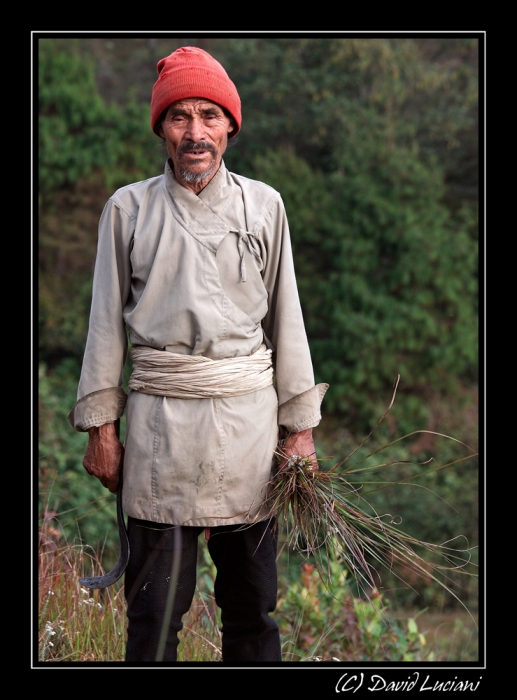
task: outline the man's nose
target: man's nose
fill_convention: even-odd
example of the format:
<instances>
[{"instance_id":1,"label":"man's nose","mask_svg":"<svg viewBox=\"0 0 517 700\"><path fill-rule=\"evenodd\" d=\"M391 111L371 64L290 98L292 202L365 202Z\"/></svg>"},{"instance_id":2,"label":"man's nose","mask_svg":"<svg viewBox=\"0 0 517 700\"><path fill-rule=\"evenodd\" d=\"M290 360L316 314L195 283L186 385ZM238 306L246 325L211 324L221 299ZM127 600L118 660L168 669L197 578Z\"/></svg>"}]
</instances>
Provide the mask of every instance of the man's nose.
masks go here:
<instances>
[{"instance_id":1,"label":"man's nose","mask_svg":"<svg viewBox=\"0 0 517 700\"><path fill-rule=\"evenodd\" d=\"M188 128L185 136L195 142L202 140L205 136L205 132L203 120L197 117L193 117L189 122Z\"/></svg>"}]
</instances>

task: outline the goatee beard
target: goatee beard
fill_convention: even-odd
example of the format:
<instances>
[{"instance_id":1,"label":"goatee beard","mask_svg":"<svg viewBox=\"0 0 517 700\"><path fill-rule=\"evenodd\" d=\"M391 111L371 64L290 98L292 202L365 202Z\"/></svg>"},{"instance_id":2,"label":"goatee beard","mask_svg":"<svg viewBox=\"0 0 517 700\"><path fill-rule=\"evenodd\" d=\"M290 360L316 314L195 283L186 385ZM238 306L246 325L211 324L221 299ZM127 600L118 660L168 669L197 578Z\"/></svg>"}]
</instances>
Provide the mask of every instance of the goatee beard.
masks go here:
<instances>
[{"instance_id":1,"label":"goatee beard","mask_svg":"<svg viewBox=\"0 0 517 700\"><path fill-rule=\"evenodd\" d=\"M213 175L215 171L217 166L215 161L209 168L201 172L193 172L184 168L180 169L179 175L182 180L190 184L198 184L209 178Z\"/></svg>"}]
</instances>

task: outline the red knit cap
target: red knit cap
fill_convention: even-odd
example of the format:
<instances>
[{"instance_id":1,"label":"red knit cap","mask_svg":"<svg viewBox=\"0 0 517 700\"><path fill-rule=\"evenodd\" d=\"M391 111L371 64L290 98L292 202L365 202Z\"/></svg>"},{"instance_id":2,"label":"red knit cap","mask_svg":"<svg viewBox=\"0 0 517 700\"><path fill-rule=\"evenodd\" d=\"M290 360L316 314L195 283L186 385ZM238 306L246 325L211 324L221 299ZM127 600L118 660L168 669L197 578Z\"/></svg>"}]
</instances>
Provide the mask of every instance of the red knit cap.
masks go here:
<instances>
[{"instance_id":1,"label":"red knit cap","mask_svg":"<svg viewBox=\"0 0 517 700\"><path fill-rule=\"evenodd\" d=\"M236 135L241 127L241 102L236 87L221 64L205 51L195 47L181 47L157 63L157 68L159 76L153 87L151 102L151 124L153 131L162 112L175 102L188 98L199 97L215 103L226 109L232 116L236 124L230 138Z\"/></svg>"}]
</instances>

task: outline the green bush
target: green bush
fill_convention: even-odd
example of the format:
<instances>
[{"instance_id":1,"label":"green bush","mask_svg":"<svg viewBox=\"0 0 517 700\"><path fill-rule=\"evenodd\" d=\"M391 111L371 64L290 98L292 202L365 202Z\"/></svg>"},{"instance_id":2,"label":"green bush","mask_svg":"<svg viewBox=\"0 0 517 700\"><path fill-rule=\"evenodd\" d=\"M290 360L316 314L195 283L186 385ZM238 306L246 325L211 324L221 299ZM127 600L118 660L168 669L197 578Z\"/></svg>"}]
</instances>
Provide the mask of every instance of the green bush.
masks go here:
<instances>
[{"instance_id":1,"label":"green bush","mask_svg":"<svg viewBox=\"0 0 517 700\"><path fill-rule=\"evenodd\" d=\"M433 660L432 652L427 652L425 636L419 631L415 618L400 620L391 614L388 602L375 590L369 599L355 598L349 588L346 571L339 562L331 562L331 586L324 587L314 567L307 563L302 565L301 581L293 583L281 594L276 615L280 627L283 649L283 658L287 661L412 661Z\"/></svg>"}]
</instances>

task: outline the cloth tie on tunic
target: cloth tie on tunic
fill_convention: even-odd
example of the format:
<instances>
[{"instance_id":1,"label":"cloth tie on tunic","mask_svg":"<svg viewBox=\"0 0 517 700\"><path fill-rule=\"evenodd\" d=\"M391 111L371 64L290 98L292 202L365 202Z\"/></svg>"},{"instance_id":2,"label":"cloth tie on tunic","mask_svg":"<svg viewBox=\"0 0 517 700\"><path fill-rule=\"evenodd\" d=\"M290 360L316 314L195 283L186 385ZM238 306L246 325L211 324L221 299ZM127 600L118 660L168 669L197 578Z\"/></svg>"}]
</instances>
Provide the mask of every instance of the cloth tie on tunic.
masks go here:
<instances>
[{"instance_id":1,"label":"cloth tie on tunic","mask_svg":"<svg viewBox=\"0 0 517 700\"><path fill-rule=\"evenodd\" d=\"M143 393L183 399L194 398L225 398L253 392L273 384L272 352L263 343L253 355L215 360L202 356L196 356L173 353L144 346L133 346L131 350L133 369L128 385L129 389Z\"/></svg>"},{"instance_id":2,"label":"cloth tie on tunic","mask_svg":"<svg viewBox=\"0 0 517 700\"><path fill-rule=\"evenodd\" d=\"M252 244L252 238L249 237L257 236L253 233L244 230L235 228L229 228L230 232L236 233L238 236L238 247L241 263L240 265L241 277L242 282L246 282L246 270L244 258L244 249L243 242L245 242L251 254L255 257L260 260L260 255Z\"/></svg>"}]
</instances>

